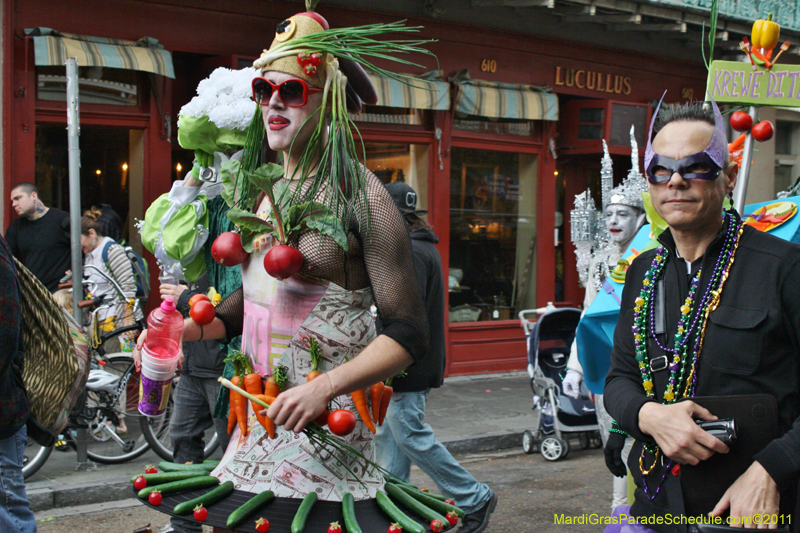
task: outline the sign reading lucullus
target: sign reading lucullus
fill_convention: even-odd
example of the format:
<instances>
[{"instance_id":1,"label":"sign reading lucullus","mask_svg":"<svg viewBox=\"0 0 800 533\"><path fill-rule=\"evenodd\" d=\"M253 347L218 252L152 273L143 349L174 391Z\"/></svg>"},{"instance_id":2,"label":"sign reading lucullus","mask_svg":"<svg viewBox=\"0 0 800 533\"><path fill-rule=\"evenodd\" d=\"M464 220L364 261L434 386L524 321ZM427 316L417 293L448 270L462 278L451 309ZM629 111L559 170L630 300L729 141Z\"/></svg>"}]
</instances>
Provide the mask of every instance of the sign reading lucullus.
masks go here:
<instances>
[{"instance_id":1,"label":"sign reading lucullus","mask_svg":"<svg viewBox=\"0 0 800 533\"><path fill-rule=\"evenodd\" d=\"M556 66L555 77L555 86L561 86L572 87L606 93L629 95L632 90L630 77L582 69L564 68L560 66Z\"/></svg>"}]
</instances>

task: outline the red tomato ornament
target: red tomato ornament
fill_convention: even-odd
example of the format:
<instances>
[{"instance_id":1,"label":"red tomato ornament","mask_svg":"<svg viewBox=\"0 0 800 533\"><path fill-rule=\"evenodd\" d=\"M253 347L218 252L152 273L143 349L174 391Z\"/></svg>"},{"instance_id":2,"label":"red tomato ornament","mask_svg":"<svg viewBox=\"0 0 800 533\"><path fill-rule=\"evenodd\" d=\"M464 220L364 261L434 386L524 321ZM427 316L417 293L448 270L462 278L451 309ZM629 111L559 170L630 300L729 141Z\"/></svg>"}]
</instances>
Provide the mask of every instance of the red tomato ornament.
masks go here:
<instances>
[{"instance_id":1,"label":"red tomato ornament","mask_svg":"<svg viewBox=\"0 0 800 533\"><path fill-rule=\"evenodd\" d=\"M445 503L452 505L456 505L454 501L451 499L447 499L446 498Z\"/></svg>"},{"instance_id":2,"label":"red tomato ornament","mask_svg":"<svg viewBox=\"0 0 800 533\"><path fill-rule=\"evenodd\" d=\"M255 528L258 533L267 533L270 528L270 524L268 520L262 517L255 522Z\"/></svg>"},{"instance_id":3,"label":"red tomato ornament","mask_svg":"<svg viewBox=\"0 0 800 533\"><path fill-rule=\"evenodd\" d=\"M217 237L212 245L211 252L215 261L224 266L229 267L235 266L244 262L249 255L243 248L240 234L233 232L224 232Z\"/></svg>"},{"instance_id":4,"label":"red tomato ornament","mask_svg":"<svg viewBox=\"0 0 800 533\"><path fill-rule=\"evenodd\" d=\"M423 487L419 489L420 491L425 493L429 493L430 491L427 487Z\"/></svg>"},{"instance_id":5,"label":"red tomato ornament","mask_svg":"<svg viewBox=\"0 0 800 533\"><path fill-rule=\"evenodd\" d=\"M338 522L332 522L329 526L327 530L327 533L342 533L342 529Z\"/></svg>"},{"instance_id":6,"label":"red tomato ornament","mask_svg":"<svg viewBox=\"0 0 800 533\"><path fill-rule=\"evenodd\" d=\"M730 122L731 128L736 131L741 132L745 132L751 129L753 124L753 120L751 116L747 113L742 111L736 111L731 115Z\"/></svg>"},{"instance_id":7,"label":"red tomato ornament","mask_svg":"<svg viewBox=\"0 0 800 533\"><path fill-rule=\"evenodd\" d=\"M301 253L298 249L285 245L278 245L269 250L264 257L264 265L265 269L269 275L277 279L282 280L290 277L301 269L303 264L303 257Z\"/></svg>"},{"instance_id":8,"label":"red tomato ornament","mask_svg":"<svg viewBox=\"0 0 800 533\"><path fill-rule=\"evenodd\" d=\"M444 523L439 519L434 519L430 524L431 531L434 533L440 533L443 531L444 527Z\"/></svg>"},{"instance_id":9,"label":"red tomato ornament","mask_svg":"<svg viewBox=\"0 0 800 533\"><path fill-rule=\"evenodd\" d=\"M339 436L345 436L350 434L355 429L356 423L356 417L350 410L344 409L338 409L333 411L329 414L327 422L331 432Z\"/></svg>"},{"instance_id":10,"label":"red tomato ornament","mask_svg":"<svg viewBox=\"0 0 800 533\"><path fill-rule=\"evenodd\" d=\"M152 465L147 465L146 467L145 474L153 474L158 473L158 471L156 467Z\"/></svg>"},{"instance_id":11,"label":"red tomato ornament","mask_svg":"<svg viewBox=\"0 0 800 533\"><path fill-rule=\"evenodd\" d=\"M402 527L397 523L392 523L389 527L387 533L402 533Z\"/></svg>"},{"instance_id":12,"label":"red tomato ornament","mask_svg":"<svg viewBox=\"0 0 800 533\"><path fill-rule=\"evenodd\" d=\"M773 137L774 133L774 127L772 123L768 120L764 120L754 125L751 130L751 133L754 139L759 142L764 142L768 141Z\"/></svg>"},{"instance_id":13,"label":"red tomato ornament","mask_svg":"<svg viewBox=\"0 0 800 533\"><path fill-rule=\"evenodd\" d=\"M162 500L162 495L159 490L155 490L149 494L148 499L149 503L152 505L157 506L161 504Z\"/></svg>"},{"instance_id":14,"label":"red tomato ornament","mask_svg":"<svg viewBox=\"0 0 800 533\"><path fill-rule=\"evenodd\" d=\"M446 518L451 526L455 525L458 521L459 519L458 515L454 512L451 511L447 513Z\"/></svg>"},{"instance_id":15,"label":"red tomato ornament","mask_svg":"<svg viewBox=\"0 0 800 533\"><path fill-rule=\"evenodd\" d=\"M194 508L194 518L201 522L205 521L208 517L208 512L206 508L201 505L199 505Z\"/></svg>"},{"instance_id":16,"label":"red tomato ornament","mask_svg":"<svg viewBox=\"0 0 800 533\"><path fill-rule=\"evenodd\" d=\"M210 301L209 297L205 294L199 293L194 295L190 298L188 303L190 308L194 306L194 304L198 302L199 301L205 301L210 302Z\"/></svg>"},{"instance_id":17,"label":"red tomato ornament","mask_svg":"<svg viewBox=\"0 0 800 533\"><path fill-rule=\"evenodd\" d=\"M147 485L147 480L142 476L138 476L134 481L134 487L136 490L140 490L146 487Z\"/></svg>"},{"instance_id":18,"label":"red tomato ornament","mask_svg":"<svg viewBox=\"0 0 800 533\"><path fill-rule=\"evenodd\" d=\"M210 301L200 300L193 305L190 311L191 318L198 324L202 326L210 324L215 319L215 309L213 305Z\"/></svg>"}]
</instances>

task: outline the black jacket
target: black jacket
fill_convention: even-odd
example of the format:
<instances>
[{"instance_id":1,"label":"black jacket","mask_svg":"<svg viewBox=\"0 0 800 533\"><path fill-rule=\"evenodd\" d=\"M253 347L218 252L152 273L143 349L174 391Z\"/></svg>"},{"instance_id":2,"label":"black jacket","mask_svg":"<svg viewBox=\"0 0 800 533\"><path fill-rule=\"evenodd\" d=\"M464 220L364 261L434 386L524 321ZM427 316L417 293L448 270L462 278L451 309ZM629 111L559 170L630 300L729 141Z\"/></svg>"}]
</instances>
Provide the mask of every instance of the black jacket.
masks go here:
<instances>
[{"instance_id":1,"label":"black jacket","mask_svg":"<svg viewBox=\"0 0 800 533\"><path fill-rule=\"evenodd\" d=\"M406 369L407 376L393 379L392 386L396 392L417 392L440 387L443 383L446 360L445 325L445 292L440 255L435 245L439 240L434 233L421 227L411 232L413 256L417 281L425 309L429 330L429 348L425 355L413 365Z\"/></svg>"},{"instance_id":2,"label":"black jacket","mask_svg":"<svg viewBox=\"0 0 800 533\"><path fill-rule=\"evenodd\" d=\"M719 396L768 393L775 397L778 405L780 437L755 456L776 482L781 493L781 510L795 498L800 472L800 246L748 227L744 230L729 277L723 289L718 308L710 315L698 364L695 396ZM640 441L653 442L652 438L639 432L638 413L644 403L650 401L644 394L641 375L636 362L632 331L634 300L639 296L645 274L657 252L651 249L636 259L628 270L604 393L605 406L614 419L637 440L629 459L629 466L637 484L636 501L632 509L633 515L648 515L674 511L674 505L667 502L669 490L663 490L653 503L648 501L641 489L642 477L639 466ZM676 258L674 239L668 229L658 239L670 252L661 277L666 301L666 333L659 336L661 345L672 348L680 307L689 290L689 277L684 259ZM724 240L724 230L712 242L701 260L702 274L696 300L704 293ZM655 392L660 403L669 375L669 369L652 373ZM657 467L647 478L652 494L663 472ZM651 360L665 353L648 337L648 352ZM667 482L676 482L673 475L667 475ZM694 346L695 336L688 341Z\"/></svg>"}]
</instances>

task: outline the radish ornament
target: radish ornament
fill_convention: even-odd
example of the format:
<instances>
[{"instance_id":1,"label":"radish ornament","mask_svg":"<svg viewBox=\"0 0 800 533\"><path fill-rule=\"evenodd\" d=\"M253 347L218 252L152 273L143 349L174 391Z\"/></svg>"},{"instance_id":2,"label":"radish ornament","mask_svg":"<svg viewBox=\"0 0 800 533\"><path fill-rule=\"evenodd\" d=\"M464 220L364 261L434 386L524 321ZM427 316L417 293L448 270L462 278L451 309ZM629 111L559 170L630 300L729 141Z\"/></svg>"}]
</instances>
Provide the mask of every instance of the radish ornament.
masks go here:
<instances>
[{"instance_id":1,"label":"radish ornament","mask_svg":"<svg viewBox=\"0 0 800 533\"><path fill-rule=\"evenodd\" d=\"M249 254L243 249L241 238L239 234L234 232L224 232L217 237L212 245L211 253L216 262L224 266L230 267L239 265L245 261Z\"/></svg>"},{"instance_id":2,"label":"radish ornament","mask_svg":"<svg viewBox=\"0 0 800 533\"><path fill-rule=\"evenodd\" d=\"M269 275L280 280L286 279L290 277L301 269L303 264L303 257L301 253L298 249L285 245L277 245L268 251L264 258L264 265L265 269Z\"/></svg>"}]
</instances>

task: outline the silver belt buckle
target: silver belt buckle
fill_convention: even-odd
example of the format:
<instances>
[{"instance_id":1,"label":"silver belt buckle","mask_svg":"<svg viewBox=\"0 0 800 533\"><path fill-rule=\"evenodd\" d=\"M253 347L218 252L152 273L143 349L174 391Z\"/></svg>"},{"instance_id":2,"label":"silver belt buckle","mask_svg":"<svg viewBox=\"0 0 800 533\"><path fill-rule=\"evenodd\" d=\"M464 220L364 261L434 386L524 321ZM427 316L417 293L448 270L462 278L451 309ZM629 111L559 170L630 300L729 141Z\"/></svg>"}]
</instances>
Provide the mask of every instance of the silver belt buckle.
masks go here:
<instances>
[{"instance_id":1,"label":"silver belt buckle","mask_svg":"<svg viewBox=\"0 0 800 533\"><path fill-rule=\"evenodd\" d=\"M650 369L652 372L656 372L664 370L668 367L668 359L666 355L664 355L650 360Z\"/></svg>"}]
</instances>

